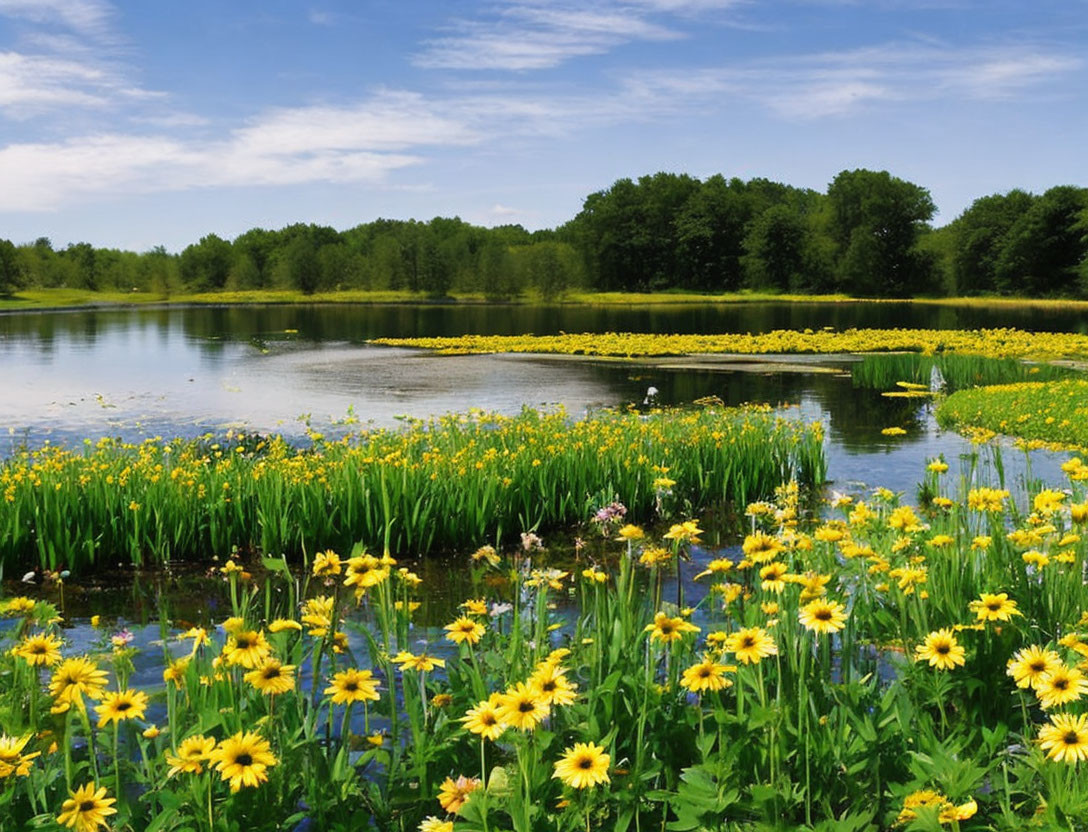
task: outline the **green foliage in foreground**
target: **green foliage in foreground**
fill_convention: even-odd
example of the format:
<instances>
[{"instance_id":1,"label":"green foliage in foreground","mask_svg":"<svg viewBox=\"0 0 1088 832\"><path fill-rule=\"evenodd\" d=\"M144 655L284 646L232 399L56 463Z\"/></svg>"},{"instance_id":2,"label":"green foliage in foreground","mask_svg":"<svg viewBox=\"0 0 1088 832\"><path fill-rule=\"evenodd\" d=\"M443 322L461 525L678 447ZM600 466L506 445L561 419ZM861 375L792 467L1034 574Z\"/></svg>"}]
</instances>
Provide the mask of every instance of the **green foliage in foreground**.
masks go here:
<instances>
[{"instance_id":1,"label":"green foliage in foreground","mask_svg":"<svg viewBox=\"0 0 1088 832\"><path fill-rule=\"evenodd\" d=\"M869 355L850 367L853 386L868 389L892 390L899 381L930 386L935 369L939 373L946 386L954 391L979 386L1029 381L1050 381L1069 377L1077 372L1067 367L1050 364L1027 363L1013 358L991 358L986 356L958 354L924 355L908 353Z\"/></svg>"},{"instance_id":2,"label":"green foliage in foreground","mask_svg":"<svg viewBox=\"0 0 1088 832\"><path fill-rule=\"evenodd\" d=\"M985 387L957 392L942 402L937 411L938 422L945 426L978 428L1035 442L1083 448L1088 448L1088 381L1071 379L1046 383L1025 383Z\"/></svg>"},{"instance_id":3,"label":"green foliage in foreground","mask_svg":"<svg viewBox=\"0 0 1088 832\"><path fill-rule=\"evenodd\" d=\"M565 413L525 410L515 417L479 413L416 423L401 431L373 430L332 442L312 433L312 447L297 449L282 439L226 438L222 442L150 440L135 446L105 440L77 451L52 447L19 454L0 465L0 564L10 568L35 564L80 568L103 563L204 559L237 545L293 555L322 546L346 547L358 539L400 554L456 549L501 539L519 531L567 526L584 516L588 505L619 498L641 517L666 498L699 509L728 502L742 504L770 493L779 481L795 476L806 485L821 483L825 473L821 428L778 417L768 408L727 409L712 407L694 411L606 412L573 421Z\"/></svg>"},{"instance_id":4,"label":"green foliage in foreground","mask_svg":"<svg viewBox=\"0 0 1088 832\"><path fill-rule=\"evenodd\" d=\"M822 521L802 515L795 486L777 489L774 503L750 506L752 533L731 560L691 549L699 530L692 521L676 523L662 541L642 536L613 513L595 524L603 546L573 574L539 567L548 556L533 537L511 552L478 552L464 617L441 630L412 626L413 604L435 590L406 569L356 548L349 559L325 552L297 576L277 559L255 580L232 561L219 570L230 582L222 629L188 630L163 609L162 641L145 652L111 637L111 620L74 632L59 625L60 586L33 588L36 597L5 598L0 609L11 620L0 656L1 807L6 830L53 829L71 790L91 784L104 792L75 809L114 808L105 819L116 832L228 832L308 829L326 832L552 832L666 830L677 832L810 832L1083 830L1088 814L1085 642L1086 466L1067 463L1068 491L1033 487L1012 495L971 459L956 476L935 459L926 476L927 505L910 507L889 491L839 500ZM705 570L685 597L668 584L686 558L699 557ZM135 685L134 664L154 671L152 683ZM588 744L585 768L566 766ZM117 693L129 688L131 706L119 711Z\"/></svg>"}]
</instances>

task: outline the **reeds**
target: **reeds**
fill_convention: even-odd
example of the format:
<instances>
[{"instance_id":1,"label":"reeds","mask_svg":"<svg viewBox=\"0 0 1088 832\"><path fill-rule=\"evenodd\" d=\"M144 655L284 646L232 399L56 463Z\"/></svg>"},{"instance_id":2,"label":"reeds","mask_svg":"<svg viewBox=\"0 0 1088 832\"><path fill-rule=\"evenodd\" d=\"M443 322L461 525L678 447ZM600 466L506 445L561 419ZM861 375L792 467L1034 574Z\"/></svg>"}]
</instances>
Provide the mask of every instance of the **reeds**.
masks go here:
<instances>
[{"instance_id":1,"label":"reeds","mask_svg":"<svg viewBox=\"0 0 1088 832\"><path fill-rule=\"evenodd\" d=\"M770 493L781 480L795 477L809 486L825 480L821 427L783 418L766 408L709 408L689 411L603 412L575 421L563 412L525 410L513 418L483 412L412 423L401 430L373 430L333 441L314 433L304 449L279 438L228 437L190 441L149 440L133 446L106 439L74 451L52 446L17 454L0 466L0 566L80 569L125 561L135 564L226 555L234 547L295 556L322 546L349 548L356 540L390 553L419 553L499 542L517 532L548 529L577 522L590 507L621 499L636 517L648 519L663 500L700 509L727 503L742 504Z\"/></svg>"}]
</instances>

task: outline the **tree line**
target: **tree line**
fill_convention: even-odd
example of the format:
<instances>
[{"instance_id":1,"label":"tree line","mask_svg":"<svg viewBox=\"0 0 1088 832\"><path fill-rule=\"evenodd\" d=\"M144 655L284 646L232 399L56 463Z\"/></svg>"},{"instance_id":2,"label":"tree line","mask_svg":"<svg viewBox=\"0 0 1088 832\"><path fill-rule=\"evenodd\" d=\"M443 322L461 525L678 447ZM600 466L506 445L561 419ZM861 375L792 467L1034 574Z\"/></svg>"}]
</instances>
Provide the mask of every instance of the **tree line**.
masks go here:
<instances>
[{"instance_id":1,"label":"tree line","mask_svg":"<svg viewBox=\"0 0 1088 832\"><path fill-rule=\"evenodd\" d=\"M838 173L824 193L759 178L746 181L717 175L704 179L664 172L618 182L587 197L579 214L558 228L530 232L519 225L480 227L452 217L426 221L381 219L341 231L325 226L298 223L278 230L253 229L229 241L211 233L176 254L159 247L140 253L76 243L59 250L46 237L20 245L0 238L0 295L27 286L172 293L289 288L307 293L353 289L402 290L440 298L459 291L501 300L530 296L554 300L570 289L629 292L669 291L724 292L743 290L800 293L839 292L866 298L948 295L1088 296L1088 189L1065 184L1036 195L1020 190L980 197L958 217L940 228L932 225L935 207L927 189L884 172L860 169Z\"/></svg>"}]
</instances>

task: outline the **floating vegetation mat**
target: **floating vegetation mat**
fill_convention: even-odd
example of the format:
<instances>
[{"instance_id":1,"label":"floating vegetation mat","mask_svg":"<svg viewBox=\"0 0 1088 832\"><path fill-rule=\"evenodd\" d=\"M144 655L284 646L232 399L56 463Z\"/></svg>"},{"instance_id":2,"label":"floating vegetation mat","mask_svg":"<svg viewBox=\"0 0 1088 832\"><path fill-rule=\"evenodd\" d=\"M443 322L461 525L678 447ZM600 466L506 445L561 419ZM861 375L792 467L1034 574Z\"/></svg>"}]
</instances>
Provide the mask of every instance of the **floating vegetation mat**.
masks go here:
<instances>
[{"instance_id":1,"label":"floating vegetation mat","mask_svg":"<svg viewBox=\"0 0 1088 832\"><path fill-rule=\"evenodd\" d=\"M644 357L710 353L763 354L786 353L845 353L903 351L931 354L949 352L983 355L991 357L1035 357L1088 356L1088 335L1060 333L1038 333L1009 329L953 330L888 329L856 329L839 332L830 330L778 330L760 334L672 335L628 333L591 333L538 336L527 335L511 336L467 335L455 337L374 339L368 343L395 346L424 348L447 354L493 353L537 353L626 357Z\"/></svg>"}]
</instances>

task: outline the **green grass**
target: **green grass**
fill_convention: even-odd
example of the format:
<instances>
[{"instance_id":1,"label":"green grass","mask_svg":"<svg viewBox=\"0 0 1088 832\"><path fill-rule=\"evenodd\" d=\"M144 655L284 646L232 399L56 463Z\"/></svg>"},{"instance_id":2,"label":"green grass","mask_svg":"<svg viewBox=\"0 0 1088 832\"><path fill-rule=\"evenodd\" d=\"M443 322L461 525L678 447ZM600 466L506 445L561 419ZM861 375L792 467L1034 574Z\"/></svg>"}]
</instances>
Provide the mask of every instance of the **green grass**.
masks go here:
<instances>
[{"instance_id":1,"label":"green grass","mask_svg":"<svg viewBox=\"0 0 1088 832\"><path fill-rule=\"evenodd\" d=\"M959 391L942 402L937 411L937 418L940 425L960 428L977 428L1034 442L1088 449L1088 381L1079 378L1045 383L1028 383L993 386Z\"/></svg>"},{"instance_id":2,"label":"green grass","mask_svg":"<svg viewBox=\"0 0 1088 832\"><path fill-rule=\"evenodd\" d=\"M481 293L455 292L445 298L434 298L423 293L400 290L349 290L308 294L295 290L258 290L163 294L152 292L97 291L74 289L35 289L24 289L9 297L0 297L0 310L27 310L95 306L121 306L155 304L272 304L339 303L374 304L397 303L489 303ZM559 303L565 305L616 306L691 305L761 303L809 303L824 304L905 302L898 299L870 299L841 294L800 295L747 291L723 293L665 292L649 293L576 291L567 292L557 301L545 301L532 292L505 303L524 304ZM961 307L1088 309L1088 301L1074 300L984 297L908 298L909 303Z\"/></svg>"},{"instance_id":3,"label":"green grass","mask_svg":"<svg viewBox=\"0 0 1088 832\"><path fill-rule=\"evenodd\" d=\"M1032 381L1050 381L1070 377L1076 370L1057 365L1028 363L1012 358L993 358L977 355L945 354L932 356L909 353L868 355L850 368L854 387L883 390L894 390L898 382L929 385L934 368L940 372L948 388L952 391L987 385Z\"/></svg>"},{"instance_id":4,"label":"green grass","mask_svg":"<svg viewBox=\"0 0 1088 832\"><path fill-rule=\"evenodd\" d=\"M528 530L547 530L577 522L591 506L622 499L635 517L647 514L662 499L704 508L765 497L782 481L795 476L806 486L823 482L825 469L821 428L783 419L767 408L707 409L689 411L602 413L574 422L563 413L526 410L516 417L481 414L447 417L398 431L374 431L331 442L314 433L312 446L299 450L281 439L237 438L124 445L108 440L74 451L52 447L16 455L0 466L0 565L10 569L33 565L78 568L103 563L204 559L229 552L233 546L294 555L326 546L345 548L358 540L399 554L470 548ZM674 485L654 484L666 476Z\"/></svg>"}]
</instances>

